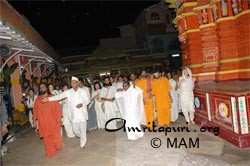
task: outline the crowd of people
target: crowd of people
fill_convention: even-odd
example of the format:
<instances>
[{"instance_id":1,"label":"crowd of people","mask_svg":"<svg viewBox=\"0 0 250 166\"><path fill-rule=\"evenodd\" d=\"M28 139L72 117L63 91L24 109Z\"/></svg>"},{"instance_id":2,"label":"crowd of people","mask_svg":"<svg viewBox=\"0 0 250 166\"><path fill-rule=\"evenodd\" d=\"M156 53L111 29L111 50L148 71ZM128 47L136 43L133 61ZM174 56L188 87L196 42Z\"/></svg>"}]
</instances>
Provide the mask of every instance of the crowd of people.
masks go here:
<instances>
[{"instance_id":1,"label":"crowd of people","mask_svg":"<svg viewBox=\"0 0 250 166\"><path fill-rule=\"evenodd\" d=\"M28 96L24 102L27 109L30 123L32 127L38 131L40 137L43 138L47 157L55 155L58 149L62 149L62 125L68 138L80 137L80 148L84 150L87 140L87 133L96 129L118 129L119 120L124 119L126 122L126 127L135 127L139 128L143 125L151 128L154 122L159 126L168 126L175 122L178 118L179 113L182 112L185 117L187 124L194 123L194 96L193 92L194 82L190 68L183 68L182 72L174 75L170 72L165 73L157 69L153 72L149 72L143 69L140 74L132 73L128 77L120 75L110 76L105 76L102 78L94 78L91 83L82 80L75 77L71 77L71 85L56 86L55 90L53 84L40 83L38 90L39 94L36 94L35 90L30 88L28 91ZM143 136L142 132L135 131L133 132L127 132L128 139L135 140ZM111 119L118 118L115 120Z\"/></svg>"}]
</instances>

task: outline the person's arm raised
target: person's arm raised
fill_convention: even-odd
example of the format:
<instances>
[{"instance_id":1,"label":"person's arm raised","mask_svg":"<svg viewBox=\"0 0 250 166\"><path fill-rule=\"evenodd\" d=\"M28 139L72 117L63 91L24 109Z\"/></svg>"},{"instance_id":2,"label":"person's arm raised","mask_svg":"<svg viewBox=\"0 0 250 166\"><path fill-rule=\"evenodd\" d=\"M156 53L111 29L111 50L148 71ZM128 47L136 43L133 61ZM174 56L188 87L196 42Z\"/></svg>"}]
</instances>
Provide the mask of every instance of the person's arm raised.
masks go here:
<instances>
[{"instance_id":1,"label":"person's arm raised","mask_svg":"<svg viewBox=\"0 0 250 166\"><path fill-rule=\"evenodd\" d=\"M49 97L44 97L41 102L44 103L51 101L57 101L61 100L65 98L67 98L67 93L69 92L65 91L64 92L55 96Z\"/></svg>"}]
</instances>

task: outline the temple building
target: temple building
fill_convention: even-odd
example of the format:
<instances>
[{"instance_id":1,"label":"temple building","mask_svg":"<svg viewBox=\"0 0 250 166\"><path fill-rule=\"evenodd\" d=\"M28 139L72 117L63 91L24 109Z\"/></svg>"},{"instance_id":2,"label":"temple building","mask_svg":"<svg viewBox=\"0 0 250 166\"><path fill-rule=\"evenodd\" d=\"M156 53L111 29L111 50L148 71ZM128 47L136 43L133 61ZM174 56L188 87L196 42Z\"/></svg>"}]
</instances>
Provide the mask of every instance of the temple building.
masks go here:
<instances>
[{"instance_id":1,"label":"temple building","mask_svg":"<svg viewBox=\"0 0 250 166\"><path fill-rule=\"evenodd\" d=\"M196 107L195 121L200 124L212 127L219 126L221 131L220 136L233 144L241 148L245 148L250 147L250 85L250 12L249 8L250 2L246 0L166 0L172 8L176 8L177 16L173 22L178 30L178 36L181 43L183 66L189 67L192 71L197 83L195 90L195 109Z\"/></svg>"}]
</instances>

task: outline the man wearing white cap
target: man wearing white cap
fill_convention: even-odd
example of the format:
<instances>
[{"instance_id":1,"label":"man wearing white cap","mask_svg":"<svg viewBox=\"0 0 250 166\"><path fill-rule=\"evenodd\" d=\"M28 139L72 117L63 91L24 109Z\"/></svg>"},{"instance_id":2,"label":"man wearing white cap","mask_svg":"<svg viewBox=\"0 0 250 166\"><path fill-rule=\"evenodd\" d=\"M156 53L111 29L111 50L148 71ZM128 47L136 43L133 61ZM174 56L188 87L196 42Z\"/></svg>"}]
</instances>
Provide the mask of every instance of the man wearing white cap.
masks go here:
<instances>
[{"instance_id":1,"label":"man wearing white cap","mask_svg":"<svg viewBox=\"0 0 250 166\"><path fill-rule=\"evenodd\" d=\"M87 140L86 135L86 129L88 117L87 108L88 103L89 105L90 99L88 93L85 89L77 87L79 86L79 79L76 77L72 77L71 82L72 89L67 90L60 94L52 97L46 98L43 99L43 102L61 100L67 97L68 101L69 118L72 123L74 134L79 137L80 137L80 145L81 149L85 149L85 145Z\"/></svg>"}]
</instances>

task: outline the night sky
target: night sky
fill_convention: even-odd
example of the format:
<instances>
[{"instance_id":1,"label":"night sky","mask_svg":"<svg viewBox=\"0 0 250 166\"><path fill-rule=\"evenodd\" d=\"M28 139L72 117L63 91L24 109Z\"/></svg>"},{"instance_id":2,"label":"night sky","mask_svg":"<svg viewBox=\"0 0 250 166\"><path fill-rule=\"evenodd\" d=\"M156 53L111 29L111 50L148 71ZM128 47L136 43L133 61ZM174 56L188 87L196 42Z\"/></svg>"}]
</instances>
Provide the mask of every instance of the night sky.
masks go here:
<instances>
[{"instance_id":1,"label":"night sky","mask_svg":"<svg viewBox=\"0 0 250 166\"><path fill-rule=\"evenodd\" d=\"M71 2L63 0L64 1L53 1L49 2L43 1L8 1L17 11L28 19L30 23L43 37L54 48L62 55L67 55L74 54L72 50L78 50L78 52L85 53L91 52L99 43L99 38L119 37L119 29L116 27L119 26L133 23L142 10L160 1L155 0L147 1L79 1L71 1Z\"/></svg>"}]
</instances>

